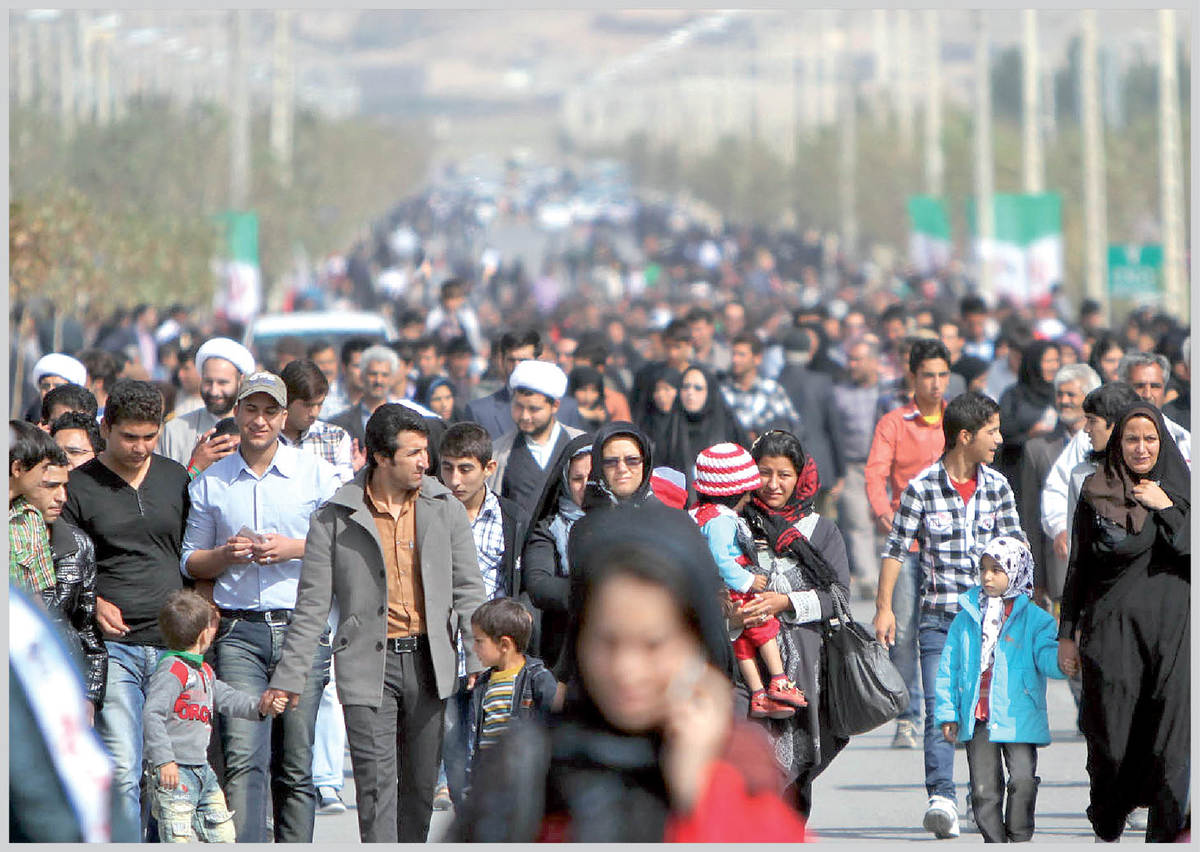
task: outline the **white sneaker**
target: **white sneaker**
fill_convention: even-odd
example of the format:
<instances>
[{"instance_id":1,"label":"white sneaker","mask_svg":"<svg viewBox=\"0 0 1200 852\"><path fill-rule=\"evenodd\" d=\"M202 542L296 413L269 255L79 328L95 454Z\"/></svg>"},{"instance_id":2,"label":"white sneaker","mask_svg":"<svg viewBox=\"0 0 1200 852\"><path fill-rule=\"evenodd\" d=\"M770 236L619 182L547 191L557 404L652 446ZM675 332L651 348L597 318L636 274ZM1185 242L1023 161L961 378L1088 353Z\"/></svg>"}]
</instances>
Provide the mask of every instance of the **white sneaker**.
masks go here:
<instances>
[{"instance_id":1,"label":"white sneaker","mask_svg":"<svg viewBox=\"0 0 1200 852\"><path fill-rule=\"evenodd\" d=\"M340 796L339 791L332 787L323 786L318 788L318 806L315 813L326 815L331 815L345 813L346 807Z\"/></svg>"},{"instance_id":2,"label":"white sneaker","mask_svg":"<svg viewBox=\"0 0 1200 852\"><path fill-rule=\"evenodd\" d=\"M923 819L923 828L931 832L939 839L945 839L958 837L960 833L956 803L948 797L938 795L934 795L929 798L929 804Z\"/></svg>"},{"instance_id":3,"label":"white sneaker","mask_svg":"<svg viewBox=\"0 0 1200 852\"><path fill-rule=\"evenodd\" d=\"M1126 825L1129 830L1145 832L1148 825L1148 808L1143 808L1139 807L1131 812L1126 818Z\"/></svg>"}]
</instances>

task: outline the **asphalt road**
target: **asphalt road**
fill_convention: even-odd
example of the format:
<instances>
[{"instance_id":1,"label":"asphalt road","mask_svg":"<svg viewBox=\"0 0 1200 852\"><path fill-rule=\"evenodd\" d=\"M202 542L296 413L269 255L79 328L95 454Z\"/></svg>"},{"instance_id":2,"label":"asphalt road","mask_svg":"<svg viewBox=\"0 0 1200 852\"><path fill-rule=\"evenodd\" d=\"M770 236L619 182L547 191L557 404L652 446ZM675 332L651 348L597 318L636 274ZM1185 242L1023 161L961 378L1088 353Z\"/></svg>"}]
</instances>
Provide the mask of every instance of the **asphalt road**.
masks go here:
<instances>
[{"instance_id":1,"label":"asphalt road","mask_svg":"<svg viewBox=\"0 0 1200 852\"><path fill-rule=\"evenodd\" d=\"M854 739L814 784L814 807L809 826L814 839L829 842L934 841L933 836L920 827L926 803L922 750L895 750L890 747L895 725L890 724ZM1040 751L1038 771L1041 778L1037 807L1034 842L1093 842L1093 834L1084 814L1088 797L1085 743L1074 727L1075 706L1065 681L1050 681L1048 703L1053 743ZM349 808L345 814L317 817L315 843L358 841L352 780L348 761L343 796ZM983 843L983 839L964 818L967 772L965 753L960 749L956 751L955 779L959 786L959 809L962 834L957 843ZM430 840L441 840L452 823L452 812L434 812ZM852 605L857 619L868 624L874 605L858 600ZM1138 833L1127 832L1124 842L1141 842Z\"/></svg>"}]
</instances>

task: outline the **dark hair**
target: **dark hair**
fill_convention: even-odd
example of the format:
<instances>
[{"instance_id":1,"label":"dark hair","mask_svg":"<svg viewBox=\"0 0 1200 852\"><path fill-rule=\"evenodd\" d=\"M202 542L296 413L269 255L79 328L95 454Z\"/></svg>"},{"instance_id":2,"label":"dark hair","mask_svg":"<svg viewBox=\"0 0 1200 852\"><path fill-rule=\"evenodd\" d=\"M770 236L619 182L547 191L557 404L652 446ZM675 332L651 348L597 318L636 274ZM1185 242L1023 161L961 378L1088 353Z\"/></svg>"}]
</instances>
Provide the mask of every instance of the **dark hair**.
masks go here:
<instances>
[{"instance_id":1,"label":"dark hair","mask_svg":"<svg viewBox=\"0 0 1200 852\"><path fill-rule=\"evenodd\" d=\"M513 350L531 345L534 349L534 358L539 357L544 349L540 333L534 329L526 329L521 331L506 332L500 337L498 349L502 358L508 356Z\"/></svg>"},{"instance_id":2,"label":"dark hair","mask_svg":"<svg viewBox=\"0 0 1200 852\"><path fill-rule=\"evenodd\" d=\"M1104 331L1094 342L1089 355L1088 363L1104 380L1104 375L1100 366L1101 361L1112 349L1119 349L1124 355L1126 348L1120 338L1115 334L1109 331Z\"/></svg>"},{"instance_id":3,"label":"dark hair","mask_svg":"<svg viewBox=\"0 0 1200 852\"><path fill-rule=\"evenodd\" d=\"M279 338L276 342L274 348L274 352L276 359L284 355L290 355L296 358L302 357L306 354L306 350L303 341L298 337L294 335L287 335Z\"/></svg>"},{"instance_id":4,"label":"dark hair","mask_svg":"<svg viewBox=\"0 0 1200 852\"><path fill-rule=\"evenodd\" d=\"M305 352L307 358L312 359L315 355L328 349L334 348L333 343L327 339L323 338L317 338L308 345Z\"/></svg>"},{"instance_id":5,"label":"dark hair","mask_svg":"<svg viewBox=\"0 0 1200 852\"><path fill-rule=\"evenodd\" d=\"M598 368L604 367L609 354L609 347L602 341L593 338L579 343L574 354L575 363L584 362Z\"/></svg>"},{"instance_id":6,"label":"dark hair","mask_svg":"<svg viewBox=\"0 0 1200 852\"><path fill-rule=\"evenodd\" d=\"M689 324L702 321L710 325L715 324L715 318L713 312L701 306L697 306L689 310L685 318L685 322Z\"/></svg>"},{"instance_id":7,"label":"dark hair","mask_svg":"<svg viewBox=\"0 0 1200 852\"><path fill-rule=\"evenodd\" d=\"M789 432L781 430L770 430L762 434L752 445L750 451L751 456L756 463L768 456L778 456L788 458L791 462L798 477L803 470L807 457L799 438Z\"/></svg>"},{"instance_id":8,"label":"dark hair","mask_svg":"<svg viewBox=\"0 0 1200 852\"><path fill-rule=\"evenodd\" d=\"M422 311L410 308L405 310L401 313L397 323L398 327L403 328L410 325L417 324L425 325L425 318Z\"/></svg>"},{"instance_id":9,"label":"dark hair","mask_svg":"<svg viewBox=\"0 0 1200 852\"><path fill-rule=\"evenodd\" d=\"M86 367L89 380L100 380L102 389L106 392L110 392L116 382L121 371L122 366L114 354L102 349L94 348L81 351L76 358Z\"/></svg>"},{"instance_id":10,"label":"dark hair","mask_svg":"<svg viewBox=\"0 0 1200 852\"><path fill-rule=\"evenodd\" d=\"M450 278L441 283L440 289L440 298L443 300L461 296L465 296L466 287L464 282L458 278Z\"/></svg>"},{"instance_id":11,"label":"dark hair","mask_svg":"<svg viewBox=\"0 0 1200 852\"><path fill-rule=\"evenodd\" d=\"M115 383L107 401L104 414L104 421L110 428L120 421L163 424L164 402L160 392L152 382L128 379L121 379Z\"/></svg>"},{"instance_id":12,"label":"dark hair","mask_svg":"<svg viewBox=\"0 0 1200 852\"><path fill-rule=\"evenodd\" d=\"M474 422L460 422L449 427L442 438L439 449L440 458L475 458L483 468L493 457L492 439L486 429Z\"/></svg>"},{"instance_id":13,"label":"dark hair","mask_svg":"<svg viewBox=\"0 0 1200 852\"><path fill-rule=\"evenodd\" d=\"M343 366L348 366L351 362L354 355L362 352L374 343L374 339L364 336L355 336L347 339L342 345L340 352L340 361Z\"/></svg>"},{"instance_id":14,"label":"dark hair","mask_svg":"<svg viewBox=\"0 0 1200 852\"><path fill-rule=\"evenodd\" d=\"M533 626L533 618L530 612L513 598L501 597L482 603L471 615L471 626L495 642L506 636L510 638L518 652L524 653L529 643Z\"/></svg>"},{"instance_id":15,"label":"dark hair","mask_svg":"<svg viewBox=\"0 0 1200 852\"><path fill-rule=\"evenodd\" d=\"M951 451L956 444L958 433L963 430L973 434L984 428L994 415L999 413L1001 407L993 400L984 394L974 391L968 391L958 396L948 404L943 414L943 428L945 439L945 452Z\"/></svg>"},{"instance_id":16,"label":"dark hair","mask_svg":"<svg viewBox=\"0 0 1200 852\"><path fill-rule=\"evenodd\" d=\"M898 319L903 322L907 322L907 314L904 306L899 304L893 304L885 309L881 314L879 318L879 322L881 326L890 321Z\"/></svg>"},{"instance_id":17,"label":"dark hair","mask_svg":"<svg viewBox=\"0 0 1200 852\"><path fill-rule=\"evenodd\" d=\"M425 336L413 342L413 349L414 353L418 353L424 350L431 348L437 350L438 354L443 354L439 346L439 341L435 338L431 336Z\"/></svg>"},{"instance_id":18,"label":"dark hair","mask_svg":"<svg viewBox=\"0 0 1200 852\"><path fill-rule=\"evenodd\" d=\"M922 363L928 360L943 359L949 368L951 362L951 358L948 348L939 339L925 338L919 338L913 341L909 354L908 363L910 372L916 374Z\"/></svg>"},{"instance_id":19,"label":"dark hair","mask_svg":"<svg viewBox=\"0 0 1200 852\"><path fill-rule=\"evenodd\" d=\"M690 330L686 321L679 319L673 319L667 324L662 333L663 340L671 342L691 342Z\"/></svg>"},{"instance_id":20,"label":"dark hair","mask_svg":"<svg viewBox=\"0 0 1200 852\"><path fill-rule=\"evenodd\" d=\"M1128 407L1140 401L1140 397L1131 385L1122 381L1113 381L1103 385L1087 394L1082 402L1082 410L1087 414L1102 418L1108 426L1114 426Z\"/></svg>"},{"instance_id":21,"label":"dark hair","mask_svg":"<svg viewBox=\"0 0 1200 852\"><path fill-rule=\"evenodd\" d=\"M748 332L744 332L735 336L731 342L731 346L742 345L749 345L753 355L760 355L763 351L763 344L756 334Z\"/></svg>"},{"instance_id":22,"label":"dark hair","mask_svg":"<svg viewBox=\"0 0 1200 852\"><path fill-rule=\"evenodd\" d=\"M48 433L34 425L21 420L10 420L9 465L10 474L14 463L18 464L23 471L30 471L48 459L53 466L68 466L67 456Z\"/></svg>"},{"instance_id":23,"label":"dark hair","mask_svg":"<svg viewBox=\"0 0 1200 852\"><path fill-rule=\"evenodd\" d=\"M181 348L178 355L179 367L180 367L189 362L194 363L199 346L193 346L186 348Z\"/></svg>"},{"instance_id":24,"label":"dark hair","mask_svg":"<svg viewBox=\"0 0 1200 852\"><path fill-rule=\"evenodd\" d=\"M50 419L50 413L56 407L66 407L70 410L87 414L95 419L98 409L98 405L94 395L84 386L69 383L55 387L42 398L41 407L41 423L48 423Z\"/></svg>"},{"instance_id":25,"label":"dark hair","mask_svg":"<svg viewBox=\"0 0 1200 852\"><path fill-rule=\"evenodd\" d=\"M375 455L381 453L391 458L398 448L397 434L402 431L411 431L429 437L429 428L422 417L410 408L397 403L384 403L373 413L366 424L364 440L367 454L367 466L372 469L376 466Z\"/></svg>"},{"instance_id":26,"label":"dark hair","mask_svg":"<svg viewBox=\"0 0 1200 852\"><path fill-rule=\"evenodd\" d=\"M327 378L312 360L304 359L295 359L287 364L280 373L287 390L288 405L299 400L307 402L323 397L328 393L329 386Z\"/></svg>"},{"instance_id":27,"label":"dark hair","mask_svg":"<svg viewBox=\"0 0 1200 852\"><path fill-rule=\"evenodd\" d=\"M973 314L987 313L987 306L984 300L980 297L976 295L968 295L961 300L960 307L960 315L964 317Z\"/></svg>"},{"instance_id":28,"label":"dark hair","mask_svg":"<svg viewBox=\"0 0 1200 852\"><path fill-rule=\"evenodd\" d=\"M194 590L185 588L172 592L158 612L157 620L159 628L168 649L178 651L186 650L195 644L200 635L210 625L213 605Z\"/></svg>"},{"instance_id":29,"label":"dark hair","mask_svg":"<svg viewBox=\"0 0 1200 852\"><path fill-rule=\"evenodd\" d=\"M100 433L95 416L76 411L70 411L61 415L50 424L50 433L52 437L64 430L77 429L85 431L94 452L98 453L104 450L106 443Z\"/></svg>"},{"instance_id":30,"label":"dark hair","mask_svg":"<svg viewBox=\"0 0 1200 852\"><path fill-rule=\"evenodd\" d=\"M387 343L386 347L392 350L401 361L407 364L411 365L414 360L415 353L415 349L413 341L402 339Z\"/></svg>"},{"instance_id":31,"label":"dark hair","mask_svg":"<svg viewBox=\"0 0 1200 852\"><path fill-rule=\"evenodd\" d=\"M465 335L459 335L452 338L445 343L443 352L447 356L451 356L461 354L475 355L474 351L468 339Z\"/></svg>"}]
</instances>

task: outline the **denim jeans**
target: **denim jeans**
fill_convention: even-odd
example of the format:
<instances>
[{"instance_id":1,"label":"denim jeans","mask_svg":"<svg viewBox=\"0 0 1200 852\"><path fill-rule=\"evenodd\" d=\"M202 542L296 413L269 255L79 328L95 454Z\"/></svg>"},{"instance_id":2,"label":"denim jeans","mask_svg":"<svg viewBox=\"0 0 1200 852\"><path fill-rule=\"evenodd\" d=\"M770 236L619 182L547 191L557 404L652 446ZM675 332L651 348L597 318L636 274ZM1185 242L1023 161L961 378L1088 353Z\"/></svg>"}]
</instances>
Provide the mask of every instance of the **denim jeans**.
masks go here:
<instances>
[{"instance_id":1,"label":"denim jeans","mask_svg":"<svg viewBox=\"0 0 1200 852\"><path fill-rule=\"evenodd\" d=\"M892 595L892 608L896 622L895 643L890 650L890 657L908 687L909 703L908 707L897 719L914 722L920 719L923 693L921 673L918 664L918 617L920 609L921 591L919 557L917 553L909 553L903 561ZM927 678L924 682L932 695L933 680Z\"/></svg>"},{"instance_id":2,"label":"denim jeans","mask_svg":"<svg viewBox=\"0 0 1200 852\"><path fill-rule=\"evenodd\" d=\"M161 842L180 842L235 843L235 834L231 814L227 807L224 795L210 766L204 765L178 765L179 783L173 790L163 789L155 778L154 786L153 814L158 821Z\"/></svg>"},{"instance_id":3,"label":"denim jeans","mask_svg":"<svg viewBox=\"0 0 1200 852\"><path fill-rule=\"evenodd\" d=\"M226 791L239 842L270 842L267 832L268 800L272 804L275 842L312 842L315 818L316 796L312 778L312 753L318 704L329 675L331 649L328 630L321 636L299 705L272 720L256 721L222 717L222 741L226 765ZM262 695L280 658L288 625L222 618L216 644L217 676L227 684L251 695Z\"/></svg>"},{"instance_id":4,"label":"denim jeans","mask_svg":"<svg viewBox=\"0 0 1200 852\"><path fill-rule=\"evenodd\" d=\"M143 774L143 734L142 719L146 688L157 665L162 649L153 646L128 644L109 641L105 643L109 654L106 695L102 708L96 717L96 732L114 759L113 795L119 802L130 825L142 825L141 783Z\"/></svg>"},{"instance_id":5,"label":"denim jeans","mask_svg":"<svg viewBox=\"0 0 1200 852\"><path fill-rule=\"evenodd\" d=\"M317 716L313 752L312 774L314 788L329 787L341 792L344 785L345 748L345 729L342 708L336 692L336 664L331 664L329 681L322 693Z\"/></svg>"},{"instance_id":6,"label":"denim jeans","mask_svg":"<svg viewBox=\"0 0 1200 852\"><path fill-rule=\"evenodd\" d=\"M920 663L923 683L928 685L925 695L925 713L924 744L926 787L928 795L942 795L956 802L956 793L953 779L954 759L954 745L945 740L938 725L934 724L934 708L936 696L933 686L949 628L955 614L944 611L933 612L921 612L919 620L919 635Z\"/></svg>"}]
</instances>

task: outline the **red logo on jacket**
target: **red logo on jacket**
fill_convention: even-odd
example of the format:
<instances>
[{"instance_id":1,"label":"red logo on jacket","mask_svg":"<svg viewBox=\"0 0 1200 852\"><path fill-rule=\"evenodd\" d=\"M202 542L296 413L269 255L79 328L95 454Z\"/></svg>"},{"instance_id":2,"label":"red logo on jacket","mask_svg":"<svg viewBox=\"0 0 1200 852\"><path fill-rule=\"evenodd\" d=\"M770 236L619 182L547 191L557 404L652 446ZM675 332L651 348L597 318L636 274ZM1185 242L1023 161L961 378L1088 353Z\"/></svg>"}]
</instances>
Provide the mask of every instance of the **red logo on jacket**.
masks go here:
<instances>
[{"instance_id":1,"label":"red logo on jacket","mask_svg":"<svg viewBox=\"0 0 1200 852\"><path fill-rule=\"evenodd\" d=\"M211 712L209 706L193 703L189 703L190 693L182 692L174 705L174 712L181 720L196 720L208 725L211 721Z\"/></svg>"}]
</instances>

